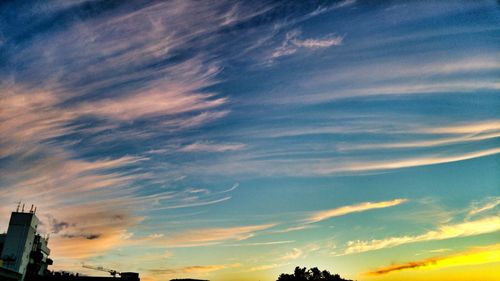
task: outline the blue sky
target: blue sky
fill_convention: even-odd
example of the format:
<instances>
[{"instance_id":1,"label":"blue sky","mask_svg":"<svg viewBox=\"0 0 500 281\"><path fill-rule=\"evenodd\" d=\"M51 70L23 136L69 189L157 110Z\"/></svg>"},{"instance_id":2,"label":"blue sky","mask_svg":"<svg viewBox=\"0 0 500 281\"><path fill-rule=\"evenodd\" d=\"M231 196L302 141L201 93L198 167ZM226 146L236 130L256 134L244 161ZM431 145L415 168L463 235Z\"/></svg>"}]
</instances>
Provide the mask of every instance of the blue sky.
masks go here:
<instances>
[{"instance_id":1,"label":"blue sky","mask_svg":"<svg viewBox=\"0 0 500 281\"><path fill-rule=\"evenodd\" d=\"M290 272L296 265L317 266L360 280L427 280L444 276L468 278L464 271L482 274L500 263L498 233L500 126L500 57L498 52L500 12L497 1L346 1L83 1L5 2L0 5L0 90L1 94L0 163L0 229L5 229L10 211L21 201L38 206L43 232L50 233L55 268L97 274L81 268L81 263L140 271L145 280L167 280L174 277L198 277L222 280L274 280L282 272ZM404 267L406 262L421 262L419 268ZM493 280L493 276L484 273L483 280ZM403 269L389 268L400 263Z\"/></svg>"}]
</instances>

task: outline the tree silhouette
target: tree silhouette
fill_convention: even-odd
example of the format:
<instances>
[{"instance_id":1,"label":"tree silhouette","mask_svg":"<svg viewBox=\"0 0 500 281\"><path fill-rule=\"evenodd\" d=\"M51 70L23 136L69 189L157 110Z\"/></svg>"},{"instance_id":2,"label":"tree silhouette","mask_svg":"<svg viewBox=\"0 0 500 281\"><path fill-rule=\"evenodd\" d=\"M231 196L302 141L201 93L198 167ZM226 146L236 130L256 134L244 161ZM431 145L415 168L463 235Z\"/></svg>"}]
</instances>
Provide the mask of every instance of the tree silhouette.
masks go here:
<instances>
[{"instance_id":1,"label":"tree silhouette","mask_svg":"<svg viewBox=\"0 0 500 281\"><path fill-rule=\"evenodd\" d=\"M354 281L352 280L344 279L339 276L341 275L336 274L332 274L326 270L321 271L316 267L307 270L306 266L302 268L298 266L295 269L293 274L288 274L282 273L276 281Z\"/></svg>"}]
</instances>

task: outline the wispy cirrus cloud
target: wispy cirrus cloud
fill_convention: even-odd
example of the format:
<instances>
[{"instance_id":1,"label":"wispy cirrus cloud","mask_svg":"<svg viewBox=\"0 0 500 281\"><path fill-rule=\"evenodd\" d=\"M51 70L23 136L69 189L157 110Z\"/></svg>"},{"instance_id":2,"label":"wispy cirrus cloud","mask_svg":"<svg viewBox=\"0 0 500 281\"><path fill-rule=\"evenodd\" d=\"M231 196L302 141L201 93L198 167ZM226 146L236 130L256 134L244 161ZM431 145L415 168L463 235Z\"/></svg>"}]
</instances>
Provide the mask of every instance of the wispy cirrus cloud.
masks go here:
<instances>
[{"instance_id":1,"label":"wispy cirrus cloud","mask_svg":"<svg viewBox=\"0 0 500 281\"><path fill-rule=\"evenodd\" d=\"M434 127L418 128L417 132L421 133L434 134L473 134L488 133L492 133L500 131L500 120L483 120L485 121L473 122L462 123L456 124L452 124L448 126L438 126Z\"/></svg>"},{"instance_id":2,"label":"wispy cirrus cloud","mask_svg":"<svg viewBox=\"0 0 500 281\"><path fill-rule=\"evenodd\" d=\"M160 127L172 130L179 131L187 129L196 128L222 118L229 114L229 110L216 110L214 111L204 111L191 116L187 117L172 118L164 121L160 124Z\"/></svg>"},{"instance_id":3,"label":"wispy cirrus cloud","mask_svg":"<svg viewBox=\"0 0 500 281\"><path fill-rule=\"evenodd\" d=\"M457 144L471 143L481 141L493 139L500 137L500 123L495 120L485 120L485 121L465 123L442 127L443 126L407 128L403 128L396 130L393 134L397 136L403 134L414 134L414 138L418 138L422 140L414 140L403 142L395 142L387 141L383 143L359 144L341 144L337 145L338 149L342 151L361 150L388 149L419 148L442 146ZM432 136L431 140L428 136Z\"/></svg>"},{"instance_id":4,"label":"wispy cirrus cloud","mask_svg":"<svg viewBox=\"0 0 500 281\"><path fill-rule=\"evenodd\" d=\"M240 143L221 143L201 142L196 142L185 146L180 149L180 151L187 152L217 152L234 151L243 149L247 145Z\"/></svg>"},{"instance_id":5,"label":"wispy cirrus cloud","mask_svg":"<svg viewBox=\"0 0 500 281\"><path fill-rule=\"evenodd\" d=\"M474 202L473 206L472 207L467 214L468 217L474 216L483 213L493 210L498 206L500 205L500 197L491 197L493 198L488 198L485 200L481 202Z\"/></svg>"},{"instance_id":6,"label":"wispy cirrus cloud","mask_svg":"<svg viewBox=\"0 0 500 281\"><path fill-rule=\"evenodd\" d=\"M239 263L229 263L227 264L219 264L197 265L189 265L180 267L168 268L152 268L147 270L153 279L151 280L162 280L175 278L179 278L179 276L184 276L188 275L190 277L205 276L210 273L223 270L230 269L238 268L243 265Z\"/></svg>"},{"instance_id":7,"label":"wispy cirrus cloud","mask_svg":"<svg viewBox=\"0 0 500 281\"><path fill-rule=\"evenodd\" d=\"M175 209L193 207L197 207L211 205L223 202L228 200L231 199L231 196L226 196L221 198L215 199L208 199L200 201L198 197L188 197L173 205L170 205L154 208L154 210L160 210Z\"/></svg>"},{"instance_id":8,"label":"wispy cirrus cloud","mask_svg":"<svg viewBox=\"0 0 500 281\"><path fill-rule=\"evenodd\" d=\"M284 40L278 48L274 49L270 57L271 60L281 57L290 55L295 53L301 49L308 49L313 50L326 48L334 46L341 46L344 38L345 37L337 35L329 35L322 38L316 38L298 39L302 32L297 29L286 33Z\"/></svg>"},{"instance_id":9,"label":"wispy cirrus cloud","mask_svg":"<svg viewBox=\"0 0 500 281\"><path fill-rule=\"evenodd\" d=\"M169 78L164 81L157 81L152 83L146 89L142 89L138 92L109 99L103 99L90 102L84 102L74 110L81 115L93 115L102 118L123 121L159 116L166 116L179 114L187 112L209 110L224 104L226 102L226 98L217 97L213 98L214 94L200 92L201 88L207 87L216 82L215 77L218 71L216 66L206 66L202 60L197 58L194 58L178 64L168 67L165 74Z\"/></svg>"},{"instance_id":10,"label":"wispy cirrus cloud","mask_svg":"<svg viewBox=\"0 0 500 281\"><path fill-rule=\"evenodd\" d=\"M218 244L227 241L242 241L254 236L256 232L264 230L275 226L275 224L262 224L260 225L256 225L232 227L214 228L195 229L171 235L159 240L165 247L188 247Z\"/></svg>"},{"instance_id":11,"label":"wispy cirrus cloud","mask_svg":"<svg viewBox=\"0 0 500 281\"><path fill-rule=\"evenodd\" d=\"M312 225L300 225L298 226L289 227L287 228L273 231L273 233L286 233L290 232L303 230L313 228L315 227Z\"/></svg>"},{"instance_id":12,"label":"wispy cirrus cloud","mask_svg":"<svg viewBox=\"0 0 500 281\"><path fill-rule=\"evenodd\" d=\"M417 81L413 82L409 81L386 83L378 83L373 86L341 88L341 87L334 91L329 91L313 94L301 95L277 101L277 103L284 104L293 104L300 102L310 104L317 104L329 101L337 101L347 99L360 99L370 97L397 96L431 94L461 94L478 91L495 91L500 89L500 83L486 79L481 81L479 80L474 81L460 80L449 80L437 82L433 81L425 82Z\"/></svg>"},{"instance_id":13,"label":"wispy cirrus cloud","mask_svg":"<svg viewBox=\"0 0 500 281\"><path fill-rule=\"evenodd\" d=\"M338 46L342 44L343 38L344 37L339 36L335 36L335 37L328 39L312 39L298 40L294 40L293 43L297 46L311 49L322 48L327 48L333 46Z\"/></svg>"},{"instance_id":14,"label":"wispy cirrus cloud","mask_svg":"<svg viewBox=\"0 0 500 281\"><path fill-rule=\"evenodd\" d=\"M352 254L388 248L406 244L426 241L441 240L462 237L473 236L483 234L496 232L500 230L500 218L496 216L489 216L477 220L445 225L440 226L434 230L429 231L419 235L409 236L398 236L381 239L369 240L364 241L360 240L348 242L345 249L344 254Z\"/></svg>"},{"instance_id":15,"label":"wispy cirrus cloud","mask_svg":"<svg viewBox=\"0 0 500 281\"><path fill-rule=\"evenodd\" d=\"M476 135L468 135L459 137L447 138L443 138L431 140L412 141L404 142L385 143L363 144L343 145L339 145L338 148L343 151L356 150L390 149L417 148L430 147L441 146L479 141L493 139L500 137L500 132L496 133Z\"/></svg>"},{"instance_id":16,"label":"wispy cirrus cloud","mask_svg":"<svg viewBox=\"0 0 500 281\"><path fill-rule=\"evenodd\" d=\"M307 87L322 85L333 85L340 82L350 81L351 82L359 81L360 77L366 82L372 83L377 82L384 84L393 84L404 79L407 82L412 82L418 80L422 83L422 79L438 76L442 77L448 81L454 81L450 76L467 73L491 72L500 70L498 56L466 56L464 57L450 59L445 57L440 59L429 61L411 57L404 60L393 60L386 57L380 61L376 61L376 68L381 71L373 72L374 64L347 66L341 72L337 71L334 73L327 71L321 74L314 76L310 80L304 81L301 84Z\"/></svg>"},{"instance_id":17,"label":"wispy cirrus cloud","mask_svg":"<svg viewBox=\"0 0 500 281\"><path fill-rule=\"evenodd\" d=\"M231 247L250 246L264 246L277 245L294 243L296 241L290 240L285 240L281 241L276 241L262 242L246 243L230 244L226 244L223 246Z\"/></svg>"},{"instance_id":18,"label":"wispy cirrus cloud","mask_svg":"<svg viewBox=\"0 0 500 281\"><path fill-rule=\"evenodd\" d=\"M69 124L76 117L75 113L56 107L61 101L57 96L49 92L43 91L39 91L35 93L31 93L24 89L19 88L3 89L0 98L0 121L1 119L0 132L1 137L0 144L0 157L6 157L15 154L22 154L37 149L39 143L67 134L73 130Z\"/></svg>"},{"instance_id":19,"label":"wispy cirrus cloud","mask_svg":"<svg viewBox=\"0 0 500 281\"><path fill-rule=\"evenodd\" d=\"M309 223L313 223L318 222L329 219L333 217L343 216L348 214L362 212L374 209L378 209L391 207L399 205L404 203L408 201L407 199L393 199L395 200L376 202L365 202L353 205L344 206L328 210L320 211L313 214L306 220Z\"/></svg>"},{"instance_id":20,"label":"wispy cirrus cloud","mask_svg":"<svg viewBox=\"0 0 500 281\"><path fill-rule=\"evenodd\" d=\"M488 263L500 262L500 244L495 244L484 247L476 247L471 249L471 250L451 255L425 259L421 260L395 264L365 272L364 275L371 276L376 276L388 274L394 272L405 270L438 269L450 267L476 265Z\"/></svg>"},{"instance_id":21,"label":"wispy cirrus cloud","mask_svg":"<svg viewBox=\"0 0 500 281\"><path fill-rule=\"evenodd\" d=\"M436 156L420 157L388 161L381 161L377 162L373 161L372 162L346 163L341 166L333 168L322 167L318 169L318 173L327 174L339 172L357 172L366 171L389 170L431 165L432 165L456 162L498 154L500 153L500 147L472 152L448 156Z\"/></svg>"}]
</instances>

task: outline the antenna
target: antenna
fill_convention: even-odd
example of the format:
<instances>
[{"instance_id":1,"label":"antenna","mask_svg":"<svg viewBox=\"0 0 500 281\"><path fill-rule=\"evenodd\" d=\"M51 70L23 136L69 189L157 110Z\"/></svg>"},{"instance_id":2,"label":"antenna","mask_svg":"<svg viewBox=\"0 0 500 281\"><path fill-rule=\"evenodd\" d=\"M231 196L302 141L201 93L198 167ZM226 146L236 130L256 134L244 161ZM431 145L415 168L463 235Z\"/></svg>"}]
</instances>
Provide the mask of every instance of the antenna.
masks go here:
<instances>
[{"instance_id":1,"label":"antenna","mask_svg":"<svg viewBox=\"0 0 500 281\"><path fill-rule=\"evenodd\" d=\"M37 207L35 206L33 213L34 215L36 213Z\"/></svg>"},{"instance_id":2,"label":"antenna","mask_svg":"<svg viewBox=\"0 0 500 281\"><path fill-rule=\"evenodd\" d=\"M17 205L16 212L19 212L19 208L20 208L21 201L19 201Z\"/></svg>"},{"instance_id":3,"label":"antenna","mask_svg":"<svg viewBox=\"0 0 500 281\"><path fill-rule=\"evenodd\" d=\"M33 209L34 205L32 204L30 209L30 213L33 213Z\"/></svg>"},{"instance_id":4,"label":"antenna","mask_svg":"<svg viewBox=\"0 0 500 281\"><path fill-rule=\"evenodd\" d=\"M23 202L22 209L23 214L24 213L24 209L25 205Z\"/></svg>"}]
</instances>

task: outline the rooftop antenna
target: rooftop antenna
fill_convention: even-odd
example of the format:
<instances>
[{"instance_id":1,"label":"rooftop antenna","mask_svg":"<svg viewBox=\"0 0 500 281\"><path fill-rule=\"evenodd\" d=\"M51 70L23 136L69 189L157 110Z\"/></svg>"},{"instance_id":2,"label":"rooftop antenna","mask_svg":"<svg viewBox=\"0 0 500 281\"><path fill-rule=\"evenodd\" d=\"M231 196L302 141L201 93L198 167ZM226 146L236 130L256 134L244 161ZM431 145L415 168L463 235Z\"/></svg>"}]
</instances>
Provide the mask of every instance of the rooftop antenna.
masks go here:
<instances>
[{"instance_id":1,"label":"rooftop antenna","mask_svg":"<svg viewBox=\"0 0 500 281\"><path fill-rule=\"evenodd\" d=\"M35 206L33 213L34 215L36 213L37 207Z\"/></svg>"},{"instance_id":2,"label":"rooftop antenna","mask_svg":"<svg viewBox=\"0 0 500 281\"><path fill-rule=\"evenodd\" d=\"M33 209L34 205L32 204L30 209L30 213L33 213Z\"/></svg>"},{"instance_id":3,"label":"rooftop antenna","mask_svg":"<svg viewBox=\"0 0 500 281\"><path fill-rule=\"evenodd\" d=\"M23 202L22 209L23 214L24 213L24 209L25 205Z\"/></svg>"},{"instance_id":4,"label":"rooftop antenna","mask_svg":"<svg viewBox=\"0 0 500 281\"><path fill-rule=\"evenodd\" d=\"M20 208L21 201L19 201L17 205L16 212L19 212L19 208Z\"/></svg>"}]
</instances>

